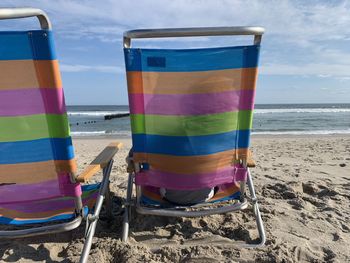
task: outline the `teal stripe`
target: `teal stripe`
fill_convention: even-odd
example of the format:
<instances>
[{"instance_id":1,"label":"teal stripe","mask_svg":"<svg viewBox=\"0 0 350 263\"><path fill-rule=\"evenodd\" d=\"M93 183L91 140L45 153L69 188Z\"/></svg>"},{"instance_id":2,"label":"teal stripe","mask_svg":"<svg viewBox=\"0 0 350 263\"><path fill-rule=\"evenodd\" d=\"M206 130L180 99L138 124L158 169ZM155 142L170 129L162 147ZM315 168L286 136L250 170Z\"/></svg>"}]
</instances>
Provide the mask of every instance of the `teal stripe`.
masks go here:
<instances>
[{"instance_id":1,"label":"teal stripe","mask_svg":"<svg viewBox=\"0 0 350 263\"><path fill-rule=\"evenodd\" d=\"M74 158L74 155L72 141L70 137L65 138L48 138L28 141L8 142L0 142L0 165L3 164L29 163L34 162L40 162L52 160L70 160Z\"/></svg>"},{"instance_id":2,"label":"teal stripe","mask_svg":"<svg viewBox=\"0 0 350 263\"><path fill-rule=\"evenodd\" d=\"M229 132L211 135L197 136L166 136L160 135L138 134L132 134L133 148L134 153L147 153L182 156L186 156L207 155L234 149L245 148L249 147L250 130L238 130Z\"/></svg>"},{"instance_id":3,"label":"teal stripe","mask_svg":"<svg viewBox=\"0 0 350 263\"><path fill-rule=\"evenodd\" d=\"M157 72L181 72L202 71L245 68L257 67L260 47L259 45L252 45L250 46L222 47L216 48L186 49L148 49L130 48L124 49L126 64L126 71L132 71Z\"/></svg>"},{"instance_id":4,"label":"teal stripe","mask_svg":"<svg viewBox=\"0 0 350 263\"><path fill-rule=\"evenodd\" d=\"M64 138L69 137L70 132L68 119L66 114L58 115L60 114L39 114L37 115L20 116L12 117L0 117L0 125L1 129L0 136L0 142L9 142L31 140L39 139L44 138Z\"/></svg>"},{"instance_id":5,"label":"teal stripe","mask_svg":"<svg viewBox=\"0 0 350 263\"><path fill-rule=\"evenodd\" d=\"M54 47L52 31L48 30L35 30L33 31L10 31L0 32L0 60L51 60L56 59L56 55Z\"/></svg>"},{"instance_id":6,"label":"teal stripe","mask_svg":"<svg viewBox=\"0 0 350 263\"><path fill-rule=\"evenodd\" d=\"M178 115L153 115L131 114L131 125L133 134L148 134L170 136L190 136L209 135L223 133L238 130L248 130L252 128L252 123L253 111L249 110L242 110L239 111L205 115L184 116Z\"/></svg>"}]
</instances>

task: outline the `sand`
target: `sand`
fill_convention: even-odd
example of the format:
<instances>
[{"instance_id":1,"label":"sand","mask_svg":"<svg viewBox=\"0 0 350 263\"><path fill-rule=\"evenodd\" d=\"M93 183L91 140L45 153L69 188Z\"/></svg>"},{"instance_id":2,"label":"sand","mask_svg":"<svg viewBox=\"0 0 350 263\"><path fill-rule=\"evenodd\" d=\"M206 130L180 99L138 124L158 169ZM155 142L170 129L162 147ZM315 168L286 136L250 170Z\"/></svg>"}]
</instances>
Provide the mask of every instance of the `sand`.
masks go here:
<instances>
[{"instance_id":1,"label":"sand","mask_svg":"<svg viewBox=\"0 0 350 263\"><path fill-rule=\"evenodd\" d=\"M266 247L257 249L236 249L227 239L250 240L257 238L257 233L251 211L216 215L200 218L166 218L134 214L131 224L129 244L120 243L122 215L121 205L125 197L127 175L125 169L125 158L130 146L130 140L121 140L125 143L123 150L117 154L111 177L114 207L113 211L115 218L112 222L101 216L88 262L350 262L350 136L295 136L291 137L275 136L252 136L252 149L258 165L252 171L267 236ZM65 233L13 241L0 241L0 262L77 262L82 249L84 225L77 230ZM89 163L98 152L114 138L94 139L73 139L80 171ZM100 174L93 181L100 179Z\"/></svg>"}]
</instances>

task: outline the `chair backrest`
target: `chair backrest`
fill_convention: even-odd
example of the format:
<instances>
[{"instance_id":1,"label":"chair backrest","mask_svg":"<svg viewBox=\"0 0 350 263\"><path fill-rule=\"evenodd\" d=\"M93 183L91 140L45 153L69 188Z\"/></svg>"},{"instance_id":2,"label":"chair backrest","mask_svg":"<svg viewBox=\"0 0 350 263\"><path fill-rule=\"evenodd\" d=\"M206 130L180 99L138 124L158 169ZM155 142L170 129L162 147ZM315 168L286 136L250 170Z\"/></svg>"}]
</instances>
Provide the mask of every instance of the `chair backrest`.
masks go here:
<instances>
[{"instance_id":1,"label":"chair backrest","mask_svg":"<svg viewBox=\"0 0 350 263\"><path fill-rule=\"evenodd\" d=\"M79 185L72 182L71 177L76 168L71 138L69 132L69 128L59 68L53 43L53 38L51 30L0 32L0 179L0 204L46 199L63 196L80 196L81 192Z\"/></svg>"},{"instance_id":2,"label":"chair backrest","mask_svg":"<svg viewBox=\"0 0 350 263\"><path fill-rule=\"evenodd\" d=\"M147 185L177 189L194 189L213 186L231 182L237 172L236 163L240 160L244 161L247 156L253 113L259 51L260 45L180 50L162 49L146 49L124 48L125 53L131 121L134 161L142 164L142 169L136 177L137 183Z\"/></svg>"}]
</instances>

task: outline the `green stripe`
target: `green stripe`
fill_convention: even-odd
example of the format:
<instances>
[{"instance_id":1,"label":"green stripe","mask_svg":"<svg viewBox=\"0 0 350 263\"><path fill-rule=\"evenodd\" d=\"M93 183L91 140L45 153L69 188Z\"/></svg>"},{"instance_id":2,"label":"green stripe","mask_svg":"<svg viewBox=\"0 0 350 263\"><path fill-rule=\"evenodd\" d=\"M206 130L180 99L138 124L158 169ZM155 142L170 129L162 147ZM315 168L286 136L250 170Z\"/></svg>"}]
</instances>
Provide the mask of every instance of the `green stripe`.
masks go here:
<instances>
[{"instance_id":1,"label":"green stripe","mask_svg":"<svg viewBox=\"0 0 350 263\"><path fill-rule=\"evenodd\" d=\"M95 189L93 190L87 191L83 191L81 196L82 200L83 198L87 198L91 196L96 192L100 190L99 189Z\"/></svg>"},{"instance_id":2,"label":"green stripe","mask_svg":"<svg viewBox=\"0 0 350 263\"><path fill-rule=\"evenodd\" d=\"M149 134L171 136L189 136L208 135L229 132L235 130L247 130L252 128L252 111L248 110L242 110L242 111L219 113L220 114L200 115L195 116L155 115L131 114L131 125L133 134Z\"/></svg>"},{"instance_id":3,"label":"green stripe","mask_svg":"<svg viewBox=\"0 0 350 263\"><path fill-rule=\"evenodd\" d=\"M6 142L19 141L32 140L44 138L62 138L69 137L69 125L66 113L61 115L55 114L39 114L37 115L20 116L12 117L0 117L0 142Z\"/></svg>"}]
</instances>

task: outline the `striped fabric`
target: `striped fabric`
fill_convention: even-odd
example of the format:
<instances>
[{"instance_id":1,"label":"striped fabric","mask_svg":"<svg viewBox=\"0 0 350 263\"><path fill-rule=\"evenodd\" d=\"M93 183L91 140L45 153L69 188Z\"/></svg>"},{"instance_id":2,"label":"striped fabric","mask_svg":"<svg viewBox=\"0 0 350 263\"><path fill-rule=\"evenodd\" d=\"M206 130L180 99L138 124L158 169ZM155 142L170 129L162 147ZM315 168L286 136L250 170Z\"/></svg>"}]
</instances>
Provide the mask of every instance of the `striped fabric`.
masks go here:
<instances>
[{"instance_id":1,"label":"striped fabric","mask_svg":"<svg viewBox=\"0 0 350 263\"><path fill-rule=\"evenodd\" d=\"M205 203L215 203L224 202L230 200L239 200L240 196L240 190L238 186L234 183L219 185L215 194L211 199ZM142 194L141 201L143 205L150 206L166 208L170 203L162 198L158 187L148 186L142 186Z\"/></svg>"},{"instance_id":2,"label":"striped fabric","mask_svg":"<svg viewBox=\"0 0 350 263\"><path fill-rule=\"evenodd\" d=\"M247 46L181 50L145 49L124 49L127 75L133 146L134 161L143 164L143 168L136 175L136 183L140 185L172 189L189 190L228 184L238 186L238 181L246 179L246 171L237 164L237 160L246 158L248 150L254 103L258 60L260 45Z\"/></svg>"},{"instance_id":3,"label":"striped fabric","mask_svg":"<svg viewBox=\"0 0 350 263\"><path fill-rule=\"evenodd\" d=\"M0 207L0 224L15 225L22 225L44 223L55 221L68 220L73 220L76 216L75 205L74 198L67 196L69 197L62 197L26 202L20 202L8 204L2 204ZM96 184L94 185L86 185L82 186L82 193L81 197L86 210L84 214L88 213L87 209L92 210L95 204L100 184Z\"/></svg>"},{"instance_id":4,"label":"striped fabric","mask_svg":"<svg viewBox=\"0 0 350 263\"><path fill-rule=\"evenodd\" d=\"M53 200L65 198L71 199L81 195L81 188L79 184L72 183L70 177L76 170L72 142L69 132L69 124L67 118L61 79L53 43L52 31L44 30L31 31L0 32L0 185L0 222L6 222L8 218L20 218L24 213L26 218L46 218L57 215L54 212L40 208L40 212L31 209L33 202L37 204L41 202L57 202ZM75 210L70 208L70 212Z\"/></svg>"}]
</instances>

